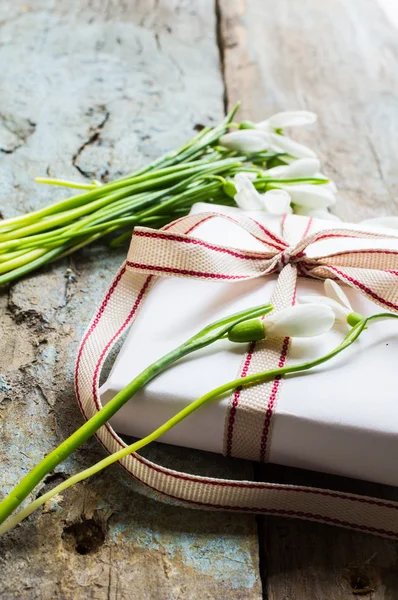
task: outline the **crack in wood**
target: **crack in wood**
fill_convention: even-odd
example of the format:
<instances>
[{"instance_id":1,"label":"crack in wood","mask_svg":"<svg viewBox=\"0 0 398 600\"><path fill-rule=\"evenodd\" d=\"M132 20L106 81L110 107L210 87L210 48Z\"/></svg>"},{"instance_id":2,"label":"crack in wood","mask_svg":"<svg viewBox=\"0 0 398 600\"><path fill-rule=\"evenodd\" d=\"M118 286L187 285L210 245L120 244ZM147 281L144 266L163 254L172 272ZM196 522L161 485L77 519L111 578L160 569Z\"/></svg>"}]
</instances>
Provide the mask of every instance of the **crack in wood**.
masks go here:
<instances>
[{"instance_id":1,"label":"crack in wood","mask_svg":"<svg viewBox=\"0 0 398 600\"><path fill-rule=\"evenodd\" d=\"M225 64L225 40L223 30L223 25L222 12L220 0L215 0L216 31L216 41L219 53L219 59L220 71L223 84L223 101L224 113L226 114L228 111L229 100L228 95L228 88L226 79Z\"/></svg>"},{"instance_id":2,"label":"crack in wood","mask_svg":"<svg viewBox=\"0 0 398 600\"><path fill-rule=\"evenodd\" d=\"M99 124L92 130L90 135L88 139L80 146L72 158L72 164L84 177L88 178L92 178L94 174L91 172L87 171L78 164L78 160L80 156L87 147L96 143L100 143L100 138L101 132L106 124L110 116L110 113L107 109L105 105L101 105L99 108L104 114L103 118ZM102 174L101 179L102 181L108 173L109 169L105 169L107 170Z\"/></svg>"},{"instance_id":3,"label":"crack in wood","mask_svg":"<svg viewBox=\"0 0 398 600\"><path fill-rule=\"evenodd\" d=\"M26 143L28 139L34 132L36 128L36 124L29 119L27 119L10 114L0 113L0 152L6 154L11 154Z\"/></svg>"}]
</instances>

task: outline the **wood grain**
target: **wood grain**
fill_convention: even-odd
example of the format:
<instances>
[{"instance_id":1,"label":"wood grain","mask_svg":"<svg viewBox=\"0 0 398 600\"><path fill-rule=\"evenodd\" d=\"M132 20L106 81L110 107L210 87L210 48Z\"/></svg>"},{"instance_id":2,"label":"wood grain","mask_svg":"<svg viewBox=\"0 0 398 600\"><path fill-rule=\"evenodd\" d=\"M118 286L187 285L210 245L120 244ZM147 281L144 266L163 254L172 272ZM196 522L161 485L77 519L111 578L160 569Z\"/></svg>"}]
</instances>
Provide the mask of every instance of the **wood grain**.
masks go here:
<instances>
[{"instance_id":1,"label":"wood grain","mask_svg":"<svg viewBox=\"0 0 398 600\"><path fill-rule=\"evenodd\" d=\"M222 37L225 46L224 63L229 105L242 100L242 115L253 120L260 120L277 111L295 108L310 109L318 114L318 123L316 127L294 131L294 136L312 147L320 156L325 172L335 180L340 190L340 201L336 208L336 213L345 220L355 221L376 215L398 214L398 172L396 168L398 119L398 49L397 30L391 25L375 0L331 0L324 2L313 0L281 0L277 2L270 0L222 0Z\"/></svg>"},{"instance_id":2,"label":"wood grain","mask_svg":"<svg viewBox=\"0 0 398 600\"><path fill-rule=\"evenodd\" d=\"M241 99L243 117L260 121L276 111L300 108L316 111L319 119L316 127L294 132L296 138L314 148L321 158L324 169L338 184L340 195L335 212L346 220L358 221L366 217L398 213L398 171L396 159L398 148L398 32L390 23L375 0L299 0L220 0L221 24L220 31L224 46L224 69L229 107ZM260 553L265 598L293 600L320 599L347 600L355 596L377 600L398 598L397 543L309 523L259 517ZM270 465L256 470L259 480L312 485L393 498L398 497L395 489Z\"/></svg>"},{"instance_id":3,"label":"wood grain","mask_svg":"<svg viewBox=\"0 0 398 600\"><path fill-rule=\"evenodd\" d=\"M219 66L214 2L93 0L60 2L49 0L0 1L0 62L2 78L0 93L0 207L4 217L24 212L68 195L66 190L35 186L32 177L45 174L83 181L93 177L106 181L143 164L190 138L197 123L213 123L223 117L223 84ZM258 600L262 595L259 577L256 523L252 516L185 511L144 497L142 489L116 465L88 483L75 487L0 540L0 598L24 600L85 599L130 600L237 599ZM126 247L116 252L102 244L51 266L11 287L0 295L0 487L2 496L45 454L82 423L73 390L73 368L78 342L112 275L125 257ZM191 451L153 447L149 455L174 468L223 476L251 477L251 466ZM49 489L68 475L90 465L105 455L94 439L46 479L39 493Z\"/></svg>"}]
</instances>

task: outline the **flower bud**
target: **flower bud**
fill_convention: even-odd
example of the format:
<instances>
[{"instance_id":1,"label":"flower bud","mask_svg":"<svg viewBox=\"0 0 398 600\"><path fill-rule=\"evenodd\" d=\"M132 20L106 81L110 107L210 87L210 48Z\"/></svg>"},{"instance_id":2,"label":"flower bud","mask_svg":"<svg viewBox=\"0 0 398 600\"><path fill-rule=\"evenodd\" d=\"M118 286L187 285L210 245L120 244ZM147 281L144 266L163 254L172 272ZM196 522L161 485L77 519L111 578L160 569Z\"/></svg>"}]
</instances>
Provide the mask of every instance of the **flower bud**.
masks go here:
<instances>
[{"instance_id":1,"label":"flower bud","mask_svg":"<svg viewBox=\"0 0 398 600\"><path fill-rule=\"evenodd\" d=\"M227 179L223 185L223 190L225 194L232 198L234 198L237 192L236 188L233 182Z\"/></svg>"},{"instance_id":2,"label":"flower bud","mask_svg":"<svg viewBox=\"0 0 398 600\"><path fill-rule=\"evenodd\" d=\"M239 129L255 129L256 127L256 126L253 122L249 121L241 121L239 125Z\"/></svg>"},{"instance_id":3,"label":"flower bud","mask_svg":"<svg viewBox=\"0 0 398 600\"><path fill-rule=\"evenodd\" d=\"M353 312L347 315L346 319L347 322L352 328L360 322L364 320L364 316L359 313L355 312Z\"/></svg>"},{"instance_id":4,"label":"flower bud","mask_svg":"<svg viewBox=\"0 0 398 600\"><path fill-rule=\"evenodd\" d=\"M242 343L261 340L265 338L265 333L263 321L259 319L250 319L250 320L239 323L233 327L231 329L228 334L229 341L235 342Z\"/></svg>"}]
</instances>

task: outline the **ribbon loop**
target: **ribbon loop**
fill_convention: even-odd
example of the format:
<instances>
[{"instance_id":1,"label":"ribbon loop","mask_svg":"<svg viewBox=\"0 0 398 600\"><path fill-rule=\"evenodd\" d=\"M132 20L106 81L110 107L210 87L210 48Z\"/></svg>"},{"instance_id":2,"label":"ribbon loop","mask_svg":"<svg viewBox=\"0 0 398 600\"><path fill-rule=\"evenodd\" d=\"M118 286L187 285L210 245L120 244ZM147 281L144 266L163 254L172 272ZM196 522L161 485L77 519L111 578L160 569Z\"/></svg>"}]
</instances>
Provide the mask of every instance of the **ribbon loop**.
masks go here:
<instances>
[{"instance_id":1,"label":"ribbon loop","mask_svg":"<svg viewBox=\"0 0 398 600\"><path fill-rule=\"evenodd\" d=\"M398 250L375 248L345 250L317 257L309 257L306 250L315 243L327 240L375 239L380 240L393 239L396 243L398 236L381 234L373 232L344 229L324 230L308 236L308 226L304 231L304 238L292 245L250 217L244 216L231 217L217 213L203 213L178 220L172 231L135 227L127 260L127 268L132 271L148 274L187 277L235 282L278 273L288 264L295 264L298 268L298 274L313 278L322 279L329 277L339 279L364 294L384 308L398 312ZM227 219L242 228L262 245L262 250L250 251L208 243L191 235L192 231L202 223L213 218ZM183 232L185 221L191 226ZM290 223L294 220L284 219Z\"/></svg>"}]
</instances>

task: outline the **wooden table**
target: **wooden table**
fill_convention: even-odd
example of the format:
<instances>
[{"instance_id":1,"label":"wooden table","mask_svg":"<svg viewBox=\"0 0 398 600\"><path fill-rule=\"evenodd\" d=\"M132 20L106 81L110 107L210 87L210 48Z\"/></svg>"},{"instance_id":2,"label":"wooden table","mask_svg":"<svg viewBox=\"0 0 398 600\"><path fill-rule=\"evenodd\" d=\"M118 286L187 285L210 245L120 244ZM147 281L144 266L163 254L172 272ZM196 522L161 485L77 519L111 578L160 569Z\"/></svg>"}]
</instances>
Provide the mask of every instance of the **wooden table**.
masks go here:
<instances>
[{"instance_id":1,"label":"wooden table","mask_svg":"<svg viewBox=\"0 0 398 600\"><path fill-rule=\"evenodd\" d=\"M190 138L196 125L216 122L239 98L243 103L241 116L257 120L282 109L307 108L319 113L318 127L298 132L297 136L317 150L326 172L335 179L342 193L336 212L347 220L397 212L398 170L398 32L375 0L200 0L148 0L71 0L64 2L49 0L0 1L0 208L5 218L64 197L66 190L40 187L32 183L36 174L108 181ZM246 515L188 511L150 500L136 483L115 466L95 478L68 491L60 502L50 504L0 541L0 599L30 599L183 600L188 599L285 600L369 598L373 600L398 598L397 545L393 542L315 524ZM59 262L1 293L0 412L0 489L5 492L48 451L83 421L74 399L72 375L78 340L113 272L122 260L125 250L113 251L99 245ZM168 466L222 476L262 479L336 487L397 499L396 490L284 468L252 466L248 463L155 445L148 454ZM45 480L40 492L104 456L99 444L93 440Z\"/></svg>"}]
</instances>

